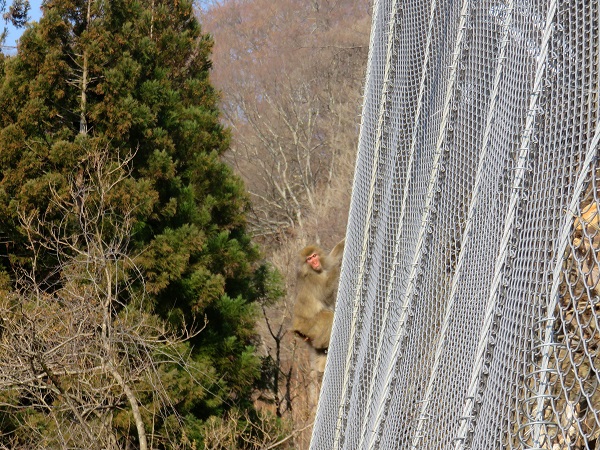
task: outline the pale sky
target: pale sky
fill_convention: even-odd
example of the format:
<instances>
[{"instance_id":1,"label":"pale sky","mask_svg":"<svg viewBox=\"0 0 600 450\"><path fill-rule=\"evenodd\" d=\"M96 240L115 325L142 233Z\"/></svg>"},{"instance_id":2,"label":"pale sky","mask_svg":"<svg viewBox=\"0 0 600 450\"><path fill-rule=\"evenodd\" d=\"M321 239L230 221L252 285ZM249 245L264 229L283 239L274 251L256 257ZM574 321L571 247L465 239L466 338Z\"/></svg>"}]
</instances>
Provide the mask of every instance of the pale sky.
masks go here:
<instances>
[{"instance_id":1,"label":"pale sky","mask_svg":"<svg viewBox=\"0 0 600 450\"><path fill-rule=\"evenodd\" d=\"M9 25L8 26L9 33L6 40L5 45L11 47L15 47L15 48L11 48L5 49L5 54L12 54L16 53L16 48L16 42L24 30L25 29L15 29ZM41 11L40 7L43 0L30 0L30 8L29 15L30 21L37 21L41 16ZM3 25L0 25L0 29L1 29ZM1 17L0 22L1 24Z\"/></svg>"}]
</instances>

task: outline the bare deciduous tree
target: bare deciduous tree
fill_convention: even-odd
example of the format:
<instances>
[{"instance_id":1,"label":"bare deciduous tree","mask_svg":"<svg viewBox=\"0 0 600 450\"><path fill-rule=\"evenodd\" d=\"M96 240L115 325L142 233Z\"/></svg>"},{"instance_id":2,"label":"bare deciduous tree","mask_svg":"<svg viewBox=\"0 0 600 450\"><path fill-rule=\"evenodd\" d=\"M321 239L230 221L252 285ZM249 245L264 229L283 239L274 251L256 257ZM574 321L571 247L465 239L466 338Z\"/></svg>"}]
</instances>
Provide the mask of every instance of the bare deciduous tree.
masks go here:
<instances>
[{"instance_id":1,"label":"bare deciduous tree","mask_svg":"<svg viewBox=\"0 0 600 450\"><path fill-rule=\"evenodd\" d=\"M176 428L177 417L164 375L170 365L182 366L193 377L193 369L187 358L184 342L190 335L176 335L157 317L150 313L144 291L144 281L129 250L129 241L135 221L136 209L146 207L135 194L140 188L129 175L130 154L123 158L111 158L106 150L94 150L66 185L51 186L53 201L49 208L63 216L60 222L45 218L49 211L21 212L21 227L28 237L28 243L35 257L21 267L18 289L0 297L1 332L0 341L0 414L15 426L15 434L2 437L2 442L14 448L77 448L83 441L88 448L137 448L144 450L161 444L176 449L185 441ZM39 265L48 263L40 255L53 254L55 269L48 278L39 279L37 273ZM168 416L175 419L175 426L157 429L156 423L166 424Z\"/></svg>"},{"instance_id":2,"label":"bare deciduous tree","mask_svg":"<svg viewBox=\"0 0 600 450\"><path fill-rule=\"evenodd\" d=\"M275 3L264 0L230 0L212 8L204 16L205 28L215 36L214 61L214 82L223 92L223 111L233 132L233 140L229 159L242 176L252 196L253 214L251 218L255 236L277 237L290 229L306 227L335 204L347 205L358 135L360 98L367 58L370 2L320 0L313 2L290 0Z\"/></svg>"}]
</instances>

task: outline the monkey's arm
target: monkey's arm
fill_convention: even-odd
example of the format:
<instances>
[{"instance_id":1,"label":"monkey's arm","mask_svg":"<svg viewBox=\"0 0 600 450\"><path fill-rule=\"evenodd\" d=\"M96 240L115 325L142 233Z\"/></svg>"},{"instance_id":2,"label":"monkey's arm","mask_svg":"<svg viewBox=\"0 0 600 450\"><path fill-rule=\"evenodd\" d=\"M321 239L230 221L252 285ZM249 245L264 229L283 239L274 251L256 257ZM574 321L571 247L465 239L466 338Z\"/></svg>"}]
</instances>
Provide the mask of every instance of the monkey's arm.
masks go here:
<instances>
[{"instance_id":1,"label":"monkey's arm","mask_svg":"<svg viewBox=\"0 0 600 450\"><path fill-rule=\"evenodd\" d=\"M328 256L334 260L338 263L341 262L341 257L342 259L345 243L345 238L343 238L331 251Z\"/></svg>"}]
</instances>

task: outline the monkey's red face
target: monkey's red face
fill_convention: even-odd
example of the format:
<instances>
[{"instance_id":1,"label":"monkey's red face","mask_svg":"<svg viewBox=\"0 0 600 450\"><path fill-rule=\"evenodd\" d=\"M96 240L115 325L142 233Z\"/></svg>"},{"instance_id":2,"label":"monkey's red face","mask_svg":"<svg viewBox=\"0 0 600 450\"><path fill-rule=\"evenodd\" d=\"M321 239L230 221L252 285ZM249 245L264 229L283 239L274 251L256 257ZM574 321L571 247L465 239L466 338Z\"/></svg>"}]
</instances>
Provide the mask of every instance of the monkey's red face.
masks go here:
<instances>
[{"instance_id":1,"label":"monkey's red face","mask_svg":"<svg viewBox=\"0 0 600 450\"><path fill-rule=\"evenodd\" d=\"M319 259L319 255L317 253L313 253L306 258L306 262L316 271L320 271L321 269L321 264Z\"/></svg>"}]
</instances>

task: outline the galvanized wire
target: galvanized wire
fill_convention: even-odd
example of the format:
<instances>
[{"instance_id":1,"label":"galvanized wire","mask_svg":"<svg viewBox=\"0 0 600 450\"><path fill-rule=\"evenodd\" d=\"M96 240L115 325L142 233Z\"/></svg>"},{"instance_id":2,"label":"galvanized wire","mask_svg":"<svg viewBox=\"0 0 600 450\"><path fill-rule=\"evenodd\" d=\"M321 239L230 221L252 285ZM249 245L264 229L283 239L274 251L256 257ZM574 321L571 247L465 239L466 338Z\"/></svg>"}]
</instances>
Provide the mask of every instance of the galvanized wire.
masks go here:
<instances>
[{"instance_id":1,"label":"galvanized wire","mask_svg":"<svg viewBox=\"0 0 600 450\"><path fill-rule=\"evenodd\" d=\"M600 364L597 360L600 344L600 147L600 0L377 0L374 5L373 25L354 188L333 334L311 445L312 449L600 449Z\"/></svg>"}]
</instances>

